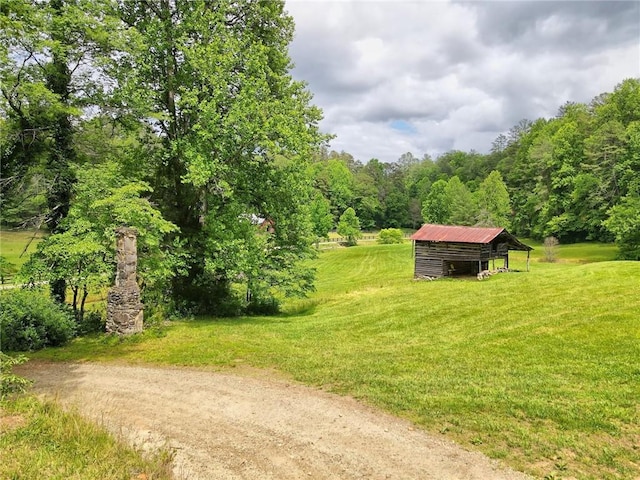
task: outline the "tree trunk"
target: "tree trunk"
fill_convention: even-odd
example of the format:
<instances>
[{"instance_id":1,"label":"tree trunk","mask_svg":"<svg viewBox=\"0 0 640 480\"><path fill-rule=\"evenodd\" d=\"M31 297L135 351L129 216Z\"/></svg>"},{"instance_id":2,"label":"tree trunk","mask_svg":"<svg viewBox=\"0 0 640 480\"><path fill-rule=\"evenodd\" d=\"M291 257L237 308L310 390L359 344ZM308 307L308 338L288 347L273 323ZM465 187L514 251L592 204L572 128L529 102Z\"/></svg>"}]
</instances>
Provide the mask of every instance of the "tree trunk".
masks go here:
<instances>
[{"instance_id":1,"label":"tree trunk","mask_svg":"<svg viewBox=\"0 0 640 480\"><path fill-rule=\"evenodd\" d=\"M81 301L79 313L79 317L77 319L78 323L82 322L84 318L85 308L86 299L87 299L89 293L87 288L86 285L83 288L83 293Z\"/></svg>"},{"instance_id":2,"label":"tree trunk","mask_svg":"<svg viewBox=\"0 0 640 480\"><path fill-rule=\"evenodd\" d=\"M53 145L47 163L47 171L52 181L52 185L47 198L49 212L47 222L51 233L59 233L64 230L61 222L68 215L73 188L76 178L71 168L71 164L75 158L75 152L73 148L73 127L68 114L63 112L57 115L53 125ZM52 60L47 73L47 86L49 90L58 96L63 104L68 105L70 94L71 73L68 66L66 52L56 49L52 52ZM64 304L66 288L66 280L61 278L54 280L50 283L51 295L54 300ZM63 16L64 0L51 0L50 5L57 17ZM68 40L63 33L54 29L52 33L52 40L65 45Z\"/></svg>"}]
</instances>

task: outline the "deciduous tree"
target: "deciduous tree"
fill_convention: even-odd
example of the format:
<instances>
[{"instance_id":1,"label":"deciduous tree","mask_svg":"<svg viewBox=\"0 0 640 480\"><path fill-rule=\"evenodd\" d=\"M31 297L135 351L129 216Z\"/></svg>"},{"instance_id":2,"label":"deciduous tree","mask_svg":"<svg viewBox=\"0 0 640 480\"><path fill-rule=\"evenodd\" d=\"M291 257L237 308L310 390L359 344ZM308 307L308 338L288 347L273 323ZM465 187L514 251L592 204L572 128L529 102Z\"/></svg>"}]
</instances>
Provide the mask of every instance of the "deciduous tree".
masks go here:
<instances>
[{"instance_id":1,"label":"deciduous tree","mask_svg":"<svg viewBox=\"0 0 640 480\"><path fill-rule=\"evenodd\" d=\"M445 180L438 180L432 184L428 194L422 206L422 217L426 223L441 224L447 224L450 216L449 211L449 202L446 191L447 183Z\"/></svg>"},{"instance_id":2,"label":"deciduous tree","mask_svg":"<svg viewBox=\"0 0 640 480\"><path fill-rule=\"evenodd\" d=\"M347 244L351 246L357 245L357 241L362 235L359 220L353 208L348 207L341 216L337 228L337 233L347 239Z\"/></svg>"},{"instance_id":3,"label":"deciduous tree","mask_svg":"<svg viewBox=\"0 0 640 480\"><path fill-rule=\"evenodd\" d=\"M311 96L302 83L293 80L289 72L291 65L287 49L293 35L293 20L285 11L283 1L260 1L151 0L144 2L121 2L122 19L142 36L142 44L135 55L134 70L126 86L148 111L140 117L157 131L162 142L154 178L154 196L165 216L179 227L186 267L174 280L172 290L174 300L189 310L216 313L231 299L234 284L261 283L260 291L266 296L276 292L299 293L309 289L310 270L302 264L311 253L312 234L308 214L310 191L306 168L312 153L324 140L317 127L321 112L310 104ZM267 219L273 224L273 233L266 237L247 226L245 219L253 215ZM254 259L252 266L246 265L246 259Z\"/></svg>"},{"instance_id":4,"label":"deciduous tree","mask_svg":"<svg viewBox=\"0 0 640 480\"><path fill-rule=\"evenodd\" d=\"M511 208L509 194L500 174L498 171L494 171L484 179L475 195L478 208L478 214L476 224L489 227L497 227L510 228Z\"/></svg>"}]
</instances>

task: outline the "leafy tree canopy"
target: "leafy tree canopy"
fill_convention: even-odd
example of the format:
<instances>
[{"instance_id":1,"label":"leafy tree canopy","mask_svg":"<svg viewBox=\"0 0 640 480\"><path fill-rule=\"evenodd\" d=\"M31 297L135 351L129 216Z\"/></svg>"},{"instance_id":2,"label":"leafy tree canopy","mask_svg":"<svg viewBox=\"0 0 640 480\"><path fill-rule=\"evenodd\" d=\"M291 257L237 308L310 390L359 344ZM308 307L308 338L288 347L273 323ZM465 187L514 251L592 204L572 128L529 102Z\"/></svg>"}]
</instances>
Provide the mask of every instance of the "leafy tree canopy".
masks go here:
<instances>
[{"instance_id":1,"label":"leafy tree canopy","mask_svg":"<svg viewBox=\"0 0 640 480\"><path fill-rule=\"evenodd\" d=\"M362 237L359 220L353 208L348 207L340 217L337 229L338 234L346 238L348 245L356 245L358 239Z\"/></svg>"}]
</instances>

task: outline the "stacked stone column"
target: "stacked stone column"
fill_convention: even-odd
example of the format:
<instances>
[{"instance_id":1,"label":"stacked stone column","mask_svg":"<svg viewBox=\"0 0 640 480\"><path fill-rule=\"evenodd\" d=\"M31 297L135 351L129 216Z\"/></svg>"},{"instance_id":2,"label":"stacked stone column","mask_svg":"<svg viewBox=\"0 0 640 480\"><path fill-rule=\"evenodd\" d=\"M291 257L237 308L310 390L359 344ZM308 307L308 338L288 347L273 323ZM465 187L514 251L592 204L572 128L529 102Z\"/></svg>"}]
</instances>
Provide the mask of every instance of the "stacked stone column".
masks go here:
<instances>
[{"instance_id":1,"label":"stacked stone column","mask_svg":"<svg viewBox=\"0 0 640 480\"><path fill-rule=\"evenodd\" d=\"M107 311L106 332L126 335L141 332L143 327L143 305L140 299L140 290L136 279L137 263L137 230L130 228L122 227L116 230L117 244L117 268L115 286L109 290L107 298Z\"/></svg>"}]
</instances>

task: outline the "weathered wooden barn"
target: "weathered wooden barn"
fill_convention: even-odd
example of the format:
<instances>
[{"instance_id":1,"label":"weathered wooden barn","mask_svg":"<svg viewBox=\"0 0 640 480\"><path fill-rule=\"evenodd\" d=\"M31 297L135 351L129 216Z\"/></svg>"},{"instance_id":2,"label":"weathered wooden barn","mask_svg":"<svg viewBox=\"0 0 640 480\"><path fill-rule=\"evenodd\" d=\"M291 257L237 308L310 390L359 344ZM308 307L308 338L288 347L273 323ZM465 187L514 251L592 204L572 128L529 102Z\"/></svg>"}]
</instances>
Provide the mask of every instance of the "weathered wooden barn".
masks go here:
<instances>
[{"instance_id":1,"label":"weathered wooden barn","mask_svg":"<svg viewBox=\"0 0 640 480\"><path fill-rule=\"evenodd\" d=\"M411 238L414 244L415 265L414 272L414 278L427 277L436 278L457 275L472 275L489 269L489 262L502 259L504 268L509 268L509 250L527 251L527 271L529 263L529 253L533 248L524 244L503 228L487 228L425 224Z\"/></svg>"}]
</instances>

